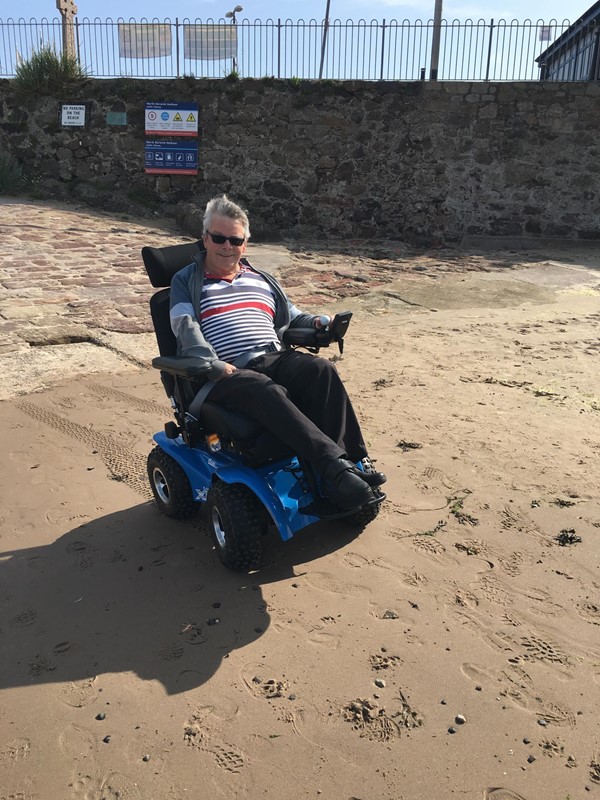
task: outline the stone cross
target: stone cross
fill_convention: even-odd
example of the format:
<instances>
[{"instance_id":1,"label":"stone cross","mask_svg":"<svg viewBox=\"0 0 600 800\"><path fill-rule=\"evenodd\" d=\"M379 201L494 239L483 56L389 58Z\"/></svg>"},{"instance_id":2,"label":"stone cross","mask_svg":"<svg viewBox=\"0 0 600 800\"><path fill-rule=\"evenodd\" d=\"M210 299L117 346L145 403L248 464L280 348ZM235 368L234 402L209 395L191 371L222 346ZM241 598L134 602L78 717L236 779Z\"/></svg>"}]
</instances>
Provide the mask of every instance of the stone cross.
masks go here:
<instances>
[{"instance_id":1,"label":"stone cross","mask_svg":"<svg viewBox=\"0 0 600 800\"><path fill-rule=\"evenodd\" d=\"M56 0L56 6L60 13L62 18L62 27L63 53L72 58L76 57L74 30L74 18L77 13L77 7L74 0Z\"/></svg>"}]
</instances>

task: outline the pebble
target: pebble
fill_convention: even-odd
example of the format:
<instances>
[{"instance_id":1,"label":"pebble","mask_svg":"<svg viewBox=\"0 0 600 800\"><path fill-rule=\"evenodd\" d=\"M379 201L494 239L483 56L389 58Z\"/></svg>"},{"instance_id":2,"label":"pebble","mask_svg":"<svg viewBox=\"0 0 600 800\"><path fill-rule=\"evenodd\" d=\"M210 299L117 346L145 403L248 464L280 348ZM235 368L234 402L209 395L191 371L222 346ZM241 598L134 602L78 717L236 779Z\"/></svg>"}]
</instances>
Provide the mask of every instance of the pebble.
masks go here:
<instances>
[{"instance_id":1,"label":"pebble","mask_svg":"<svg viewBox=\"0 0 600 800\"><path fill-rule=\"evenodd\" d=\"M462 725L462 724L466 723L466 718L463 714L460 714L456 715L455 720L456 724Z\"/></svg>"},{"instance_id":2,"label":"pebble","mask_svg":"<svg viewBox=\"0 0 600 800\"><path fill-rule=\"evenodd\" d=\"M385 680L378 678L374 681L376 687L381 688L385 688L386 686Z\"/></svg>"},{"instance_id":3,"label":"pebble","mask_svg":"<svg viewBox=\"0 0 600 800\"><path fill-rule=\"evenodd\" d=\"M219 602L216 602L212 603L212 608L213 608L217 609L221 607L221 603Z\"/></svg>"},{"instance_id":4,"label":"pebble","mask_svg":"<svg viewBox=\"0 0 600 800\"><path fill-rule=\"evenodd\" d=\"M440 704L445 705L447 704L447 701L444 699L443 698L440 702Z\"/></svg>"},{"instance_id":5,"label":"pebble","mask_svg":"<svg viewBox=\"0 0 600 800\"><path fill-rule=\"evenodd\" d=\"M531 742L532 741L528 738L526 736L523 740L523 743L526 744L530 744Z\"/></svg>"},{"instance_id":6,"label":"pebble","mask_svg":"<svg viewBox=\"0 0 600 800\"><path fill-rule=\"evenodd\" d=\"M548 725L548 721L544 719L538 719L537 721L540 726L545 727Z\"/></svg>"},{"instance_id":7,"label":"pebble","mask_svg":"<svg viewBox=\"0 0 600 800\"><path fill-rule=\"evenodd\" d=\"M288 696L288 699L292 701L296 700L296 694L293 694L293 693Z\"/></svg>"},{"instance_id":8,"label":"pebble","mask_svg":"<svg viewBox=\"0 0 600 800\"><path fill-rule=\"evenodd\" d=\"M482 691L482 687L480 686L475 686L475 691L479 691L478 692Z\"/></svg>"},{"instance_id":9,"label":"pebble","mask_svg":"<svg viewBox=\"0 0 600 800\"><path fill-rule=\"evenodd\" d=\"M527 759L528 764L529 763L531 763L535 762L536 758L535 756L531 755L529 755Z\"/></svg>"},{"instance_id":10,"label":"pebble","mask_svg":"<svg viewBox=\"0 0 600 800\"><path fill-rule=\"evenodd\" d=\"M455 734L456 732L456 728L452 727L449 727L448 729L448 733L451 734Z\"/></svg>"},{"instance_id":11,"label":"pebble","mask_svg":"<svg viewBox=\"0 0 600 800\"><path fill-rule=\"evenodd\" d=\"M383 619L398 619L399 617L398 613L392 610L386 610L383 615Z\"/></svg>"},{"instance_id":12,"label":"pebble","mask_svg":"<svg viewBox=\"0 0 600 800\"><path fill-rule=\"evenodd\" d=\"M96 715L95 719L100 721L105 719L105 714L101 712Z\"/></svg>"},{"instance_id":13,"label":"pebble","mask_svg":"<svg viewBox=\"0 0 600 800\"><path fill-rule=\"evenodd\" d=\"M216 625L220 622L219 618L211 618L207 620L207 624L210 626Z\"/></svg>"},{"instance_id":14,"label":"pebble","mask_svg":"<svg viewBox=\"0 0 600 800\"><path fill-rule=\"evenodd\" d=\"M299 584L297 583L292 583L292 588L299 588Z\"/></svg>"},{"instance_id":15,"label":"pebble","mask_svg":"<svg viewBox=\"0 0 600 800\"><path fill-rule=\"evenodd\" d=\"M150 755L146 754L142 757L142 759L144 762L148 762L150 759Z\"/></svg>"},{"instance_id":16,"label":"pebble","mask_svg":"<svg viewBox=\"0 0 600 800\"><path fill-rule=\"evenodd\" d=\"M102 741L107 744L110 743L111 737L110 735L106 735L103 739Z\"/></svg>"},{"instance_id":17,"label":"pebble","mask_svg":"<svg viewBox=\"0 0 600 800\"><path fill-rule=\"evenodd\" d=\"M254 676L252 679L252 682L256 684L260 684L262 682L262 678L258 676Z\"/></svg>"}]
</instances>

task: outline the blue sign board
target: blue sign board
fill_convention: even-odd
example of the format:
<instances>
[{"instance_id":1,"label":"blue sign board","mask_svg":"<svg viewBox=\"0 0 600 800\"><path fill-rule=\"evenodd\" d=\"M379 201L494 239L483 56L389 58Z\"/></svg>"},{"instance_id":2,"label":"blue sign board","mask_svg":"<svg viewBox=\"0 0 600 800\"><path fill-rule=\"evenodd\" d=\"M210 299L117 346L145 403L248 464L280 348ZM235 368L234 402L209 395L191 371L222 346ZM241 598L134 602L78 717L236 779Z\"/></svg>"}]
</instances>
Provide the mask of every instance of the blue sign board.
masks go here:
<instances>
[{"instance_id":1,"label":"blue sign board","mask_svg":"<svg viewBox=\"0 0 600 800\"><path fill-rule=\"evenodd\" d=\"M151 139L145 141L145 172L149 174L167 174L196 175L198 171L198 145L196 140L163 140Z\"/></svg>"}]
</instances>

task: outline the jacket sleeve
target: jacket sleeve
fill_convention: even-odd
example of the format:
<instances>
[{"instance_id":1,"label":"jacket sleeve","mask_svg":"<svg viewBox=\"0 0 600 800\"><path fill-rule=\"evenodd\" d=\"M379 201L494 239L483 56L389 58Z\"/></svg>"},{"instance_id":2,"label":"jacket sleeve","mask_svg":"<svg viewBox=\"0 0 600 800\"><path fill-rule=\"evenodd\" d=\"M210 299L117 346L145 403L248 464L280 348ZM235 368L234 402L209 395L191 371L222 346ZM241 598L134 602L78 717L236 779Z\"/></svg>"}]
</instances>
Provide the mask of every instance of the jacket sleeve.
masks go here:
<instances>
[{"instance_id":1,"label":"jacket sleeve","mask_svg":"<svg viewBox=\"0 0 600 800\"><path fill-rule=\"evenodd\" d=\"M189 284L190 269L186 268L176 273L172 281L170 295L170 317L171 327L177 340L178 355L200 359L207 372L207 377L211 380L218 380L223 374L225 367L225 362L219 360L215 351L203 336L190 293Z\"/></svg>"},{"instance_id":2,"label":"jacket sleeve","mask_svg":"<svg viewBox=\"0 0 600 800\"><path fill-rule=\"evenodd\" d=\"M290 327L307 328L315 327L315 323L319 315L312 315L304 312L297 308L289 299L286 294L286 299L290 316Z\"/></svg>"}]
</instances>

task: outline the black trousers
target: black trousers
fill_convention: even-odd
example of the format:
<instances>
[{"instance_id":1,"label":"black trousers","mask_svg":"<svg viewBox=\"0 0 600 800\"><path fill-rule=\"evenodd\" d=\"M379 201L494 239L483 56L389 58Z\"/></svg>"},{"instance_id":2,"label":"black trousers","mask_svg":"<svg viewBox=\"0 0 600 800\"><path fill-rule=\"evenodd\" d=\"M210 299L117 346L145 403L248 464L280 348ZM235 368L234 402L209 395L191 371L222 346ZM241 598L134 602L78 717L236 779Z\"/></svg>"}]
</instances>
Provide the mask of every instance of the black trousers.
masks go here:
<instances>
[{"instance_id":1,"label":"black trousers","mask_svg":"<svg viewBox=\"0 0 600 800\"><path fill-rule=\"evenodd\" d=\"M265 354L250 362L246 368L240 369L216 382L209 395L210 402L243 414L260 422L286 444L300 457L310 462L320 472L332 458L344 456L355 462L365 457L367 453L358 421L345 388L334 366L328 360L293 350Z\"/></svg>"}]
</instances>

